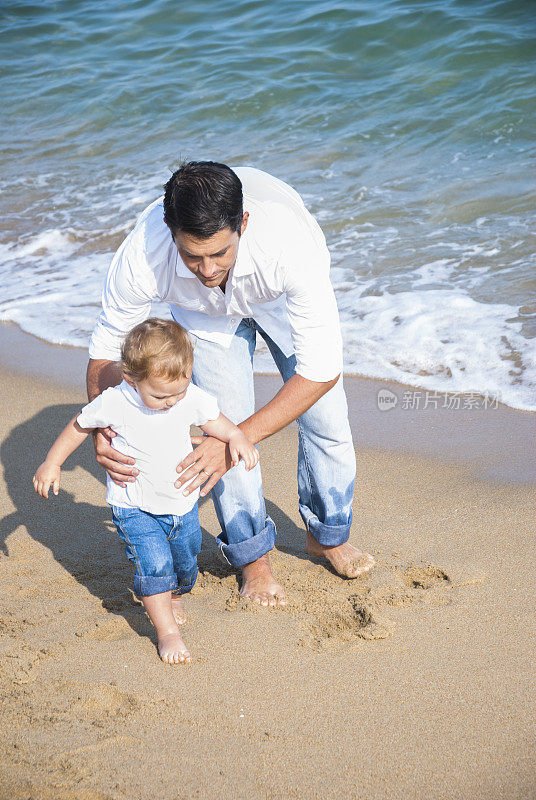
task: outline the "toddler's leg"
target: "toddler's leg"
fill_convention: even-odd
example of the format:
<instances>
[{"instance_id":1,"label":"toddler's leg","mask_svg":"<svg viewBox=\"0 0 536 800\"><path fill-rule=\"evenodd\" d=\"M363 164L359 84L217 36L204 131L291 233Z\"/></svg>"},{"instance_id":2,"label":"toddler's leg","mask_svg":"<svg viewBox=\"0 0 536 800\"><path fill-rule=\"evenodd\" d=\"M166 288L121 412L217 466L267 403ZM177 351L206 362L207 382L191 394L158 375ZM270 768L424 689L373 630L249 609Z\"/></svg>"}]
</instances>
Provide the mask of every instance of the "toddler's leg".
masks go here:
<instances>
[{"instance_id":1,"label":"toddler's leg","mask_svg":"<svg viewBox=\"0 0 536 800\"><path fill-rule=\"evenodd\" d=\"M125 543L127 556L136 566L136 574L134 580L134 590L141 600L157 630L159 655L166 663L178 663L190 660L190 655L181 637L172 610L171 591L179 588L167 535L171 526L162 525L160 518L139 509L112 507L113 517L120 536ZM167 518L172 521L172 517Z\"/></svg>"},{"instance_id":2,"label":"toddler's leg","mask_svg":"<svg viewBox=\"0 0 536 800\"><path fill-rule=\"evenodd\" d=\"M191 591L196 581L198 573L197 556L200 551L202 538L198 514L198 508L197 503L187 514L173 518L174 523L168 537L174 568L179 587L172 592L172 608L177 624L184 624L187 620L181 600L181 596Z\"/></svg>"},{"instance_id":3,"label":"toddler's leg","mask_svg":"<svg viewBox=\"0 0 536 800\"><path fill-rule=\"evenodd\" d=\"M158 649L161 659L167 663L189 663L191 659L190 654L181 636L172 610L171 597L171 590L160 594L141 596L141 600L148 614L156 629L158 638Z\"/></svg>"},{"instance_id":4,"label":"toddler's leg","mask_svg":"<svg viewBox=\"0 0 536 800\"><path fill-rule=\"evenodd\" d=\"M173 615L178 626L179 625L183 625L188 621L188 617L184 608L181 595L175 592L171 596L171 602Z\"/></svg>"}]
</instances>

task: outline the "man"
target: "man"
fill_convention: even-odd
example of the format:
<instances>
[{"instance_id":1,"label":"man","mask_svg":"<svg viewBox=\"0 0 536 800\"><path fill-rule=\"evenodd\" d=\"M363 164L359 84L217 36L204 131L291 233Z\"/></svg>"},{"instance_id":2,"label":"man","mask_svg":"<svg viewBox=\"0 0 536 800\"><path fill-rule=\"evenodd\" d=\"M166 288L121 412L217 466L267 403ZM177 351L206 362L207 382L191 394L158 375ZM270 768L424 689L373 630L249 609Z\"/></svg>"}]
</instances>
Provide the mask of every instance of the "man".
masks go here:
<instances>
[{"instance_id":1,"label":"man","mask_svg":"<svg viewBox=\"0 0 536 800\"><path fill-rule=\"evenodd\" d=\"M213 162L189 162L176 171L165 186L165 196L149 206L113 258L103 293L103 307L91 339L87 380L89 400L121 380L117 366L122 338L131 328L149 316L153 299L168 301L172 316L187 329L195 343L193 382L217 397L220 408L255 444L297 419L299 428L298 488L300 512L306 527L306 549L313 556L325 557L340 575L353 578L374 566L374 558L348 544L355 476L355 459L342 380L342 346L337 307L329 276L330 258L323 233L293 188L258 169L229 167ZM285 605L284 592L272 575L268 555L275 542L275 525L265 511L260 466L247 473L241 466L232 469L227 446L212 437L195 438L196 450L179 464L176 486L184 492L203 484L202 495L211 490L222 532L219 537L221 552L229 563L242 569L241 594L264 606ZM254 414L252 359L257 332L265 340L285 383L269 403ZM135 462L112 449L107 431L94 437L98 461L120 485L136 479Z\"/></svg>"}]
</instances>

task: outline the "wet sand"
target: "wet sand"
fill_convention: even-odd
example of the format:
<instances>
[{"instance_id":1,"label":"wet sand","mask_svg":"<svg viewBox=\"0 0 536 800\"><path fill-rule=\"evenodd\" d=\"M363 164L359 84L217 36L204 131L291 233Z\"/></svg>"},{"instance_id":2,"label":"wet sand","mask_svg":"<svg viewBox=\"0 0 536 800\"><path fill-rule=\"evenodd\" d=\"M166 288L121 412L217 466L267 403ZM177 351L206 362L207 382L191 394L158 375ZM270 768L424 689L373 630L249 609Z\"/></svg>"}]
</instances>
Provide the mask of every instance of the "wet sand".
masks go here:
<instances>
[{"instance_id":1,"label":"wet sand","mask_svg":"<svg viewBox=\"0 0 536 800\"><path fill-rule=\"evenodd\" d=\"M3 466L0 624L2 703L0 735L0 797L12 800L115 800L197 798L319 798L414 799L430 795L451 800L535 797L534 664L535 605L533 442L536 416L507 409L444 413L401 409L381 413L374 404L379 382L346 379L359 463L351 542L375 555L377 567L363 579L343 580L306 554L296 495L296 432L293 426L260 445L268 510L279 530L272 562L290 600L287 609L263 610L237 598L237 575L219 562L213 538L219 531L211 500L202 504L203 545L200 580L185 605L191 617L183 632L194 657L190 666L165 666L156 655L154 630L131 591L132 575L104 500L104 478L88 443L67 461L60 496L47 503L32 492L31 475L54 437L85 399L76 374L77 350L67 365L62 348L42 347L57 356L58 375L46 381L46 357L32 352L41 369L25 368L31 355L17 332L13 353L4 347L1 368L1 454ZM276 386L272 377L257 378L259 401Z\"/></svg>"}]
</instances>

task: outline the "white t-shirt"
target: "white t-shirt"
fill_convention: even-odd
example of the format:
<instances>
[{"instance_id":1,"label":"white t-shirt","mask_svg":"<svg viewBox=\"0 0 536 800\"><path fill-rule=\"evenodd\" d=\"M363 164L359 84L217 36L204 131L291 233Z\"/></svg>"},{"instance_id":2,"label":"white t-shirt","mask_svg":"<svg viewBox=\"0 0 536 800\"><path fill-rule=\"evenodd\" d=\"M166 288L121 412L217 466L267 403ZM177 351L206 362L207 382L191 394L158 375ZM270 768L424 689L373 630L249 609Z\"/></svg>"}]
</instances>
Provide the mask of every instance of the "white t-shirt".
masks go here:
<instances>
[{"instance_id":1,"label":"white t-shirt","mask_svg":"<svg viewBox=\"0 0 536 800\"><path fill-rule=\"evenodd\" d=\"M174 483L178 476L176 468L180 461L192 451L190 425L202 426L210 420L217 419L220 414L216 398L190 383L185 396L167 411L149 409L144 405L135 389L124 381L118 386L109 388L84 407L77 419L78 424L85 429L111 427L118 435L112 439L112 446L119 451L134 458L140 474L123 488L114 483L108 475L106 500L110 505L138 508L156 514L166 514L183 515L192 509L198 499L199 488L187 496L182 495L184 488L176 489Z\"/></svg>"},{"instance_id":2,"label":"white t-shirt","mask_svg":"<svg viewBox=\"0 0 536 800\"><path fill-rule=\"evenodd\" d=\"M323 233L296 191L284 182L258 169L243 167L234 169L243 184L244 210L250 212L247 227L240 239L236 263L230 271L225 289L205 287L182 261L163 217L162 197L143 211L134 229L117 251L110 266L102 297L102 310L91 339L89 354L92 359L119 360L121 343L127 332L150 315L152 301L156 299L169 303L173 318L198 337L228 348L243 317L253 317L287 356L296 353L296 373L313 381L330 381L343 370L342 343L337 305L329 274L330 256Z\"/></svg>"}]
</instances>

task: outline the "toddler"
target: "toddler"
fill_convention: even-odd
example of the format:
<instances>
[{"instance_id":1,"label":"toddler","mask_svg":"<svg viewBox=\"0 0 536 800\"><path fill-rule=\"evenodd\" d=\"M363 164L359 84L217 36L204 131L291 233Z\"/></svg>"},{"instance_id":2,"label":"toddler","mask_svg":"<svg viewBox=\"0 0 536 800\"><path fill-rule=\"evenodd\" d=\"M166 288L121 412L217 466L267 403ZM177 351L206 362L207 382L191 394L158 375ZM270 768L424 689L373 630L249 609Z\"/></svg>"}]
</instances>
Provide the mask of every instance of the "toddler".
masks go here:
<instances>
[{"instance_id":1,"label":"toddler","mask_svg":"<svg viewBox=\"0 0 536 800\"><path fill-rule=\"evenodd\" d=\"M202 543L197 504L199 490L182 492L175 488L176 466L191 450L190 425L197 425L206 433L228 443L234 467L241 457L248 471L258 464L258 452L237 426L220 413L215 398L191 383L193 360L193 348L187 333L177 322L150 318L133 328L126 336L121 350L122 383L105 391L82 409L60 434L33 478L34 489L46 499L51 485L58 495L61 465L94 429L110 427L114 432L113 447L134 458L139 474L135 481L122 487L107 478L107 498L118 533L125 543L127 557L135 564L134 591L139 596L157 631L159 656L166 663L190 662L190 656L176 624L184 621L179 596L191 590L198 576L197 557Z\"/></svg>"}]
</instances>

